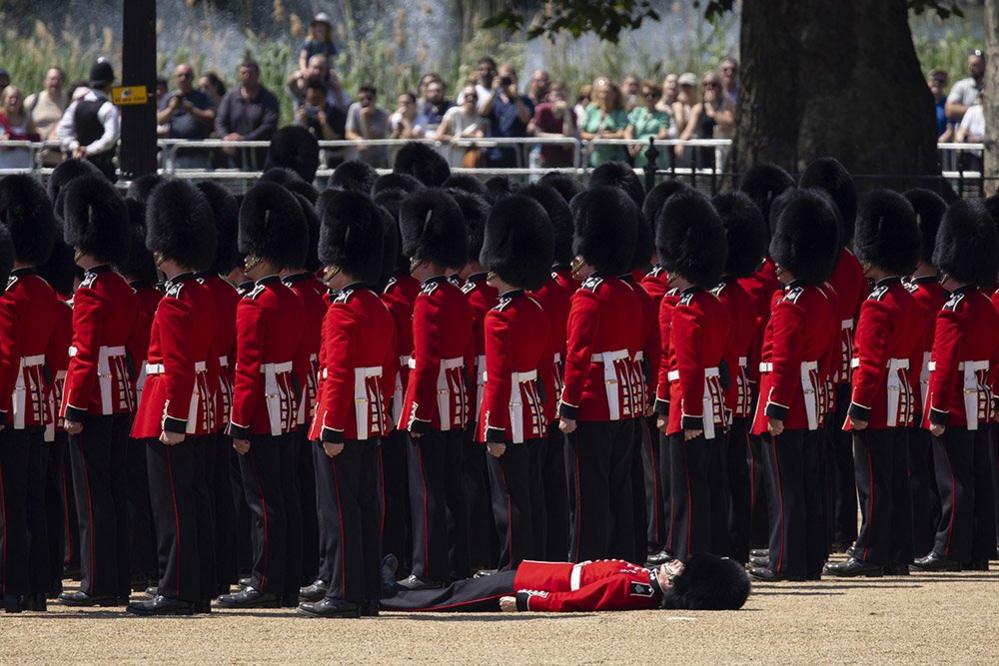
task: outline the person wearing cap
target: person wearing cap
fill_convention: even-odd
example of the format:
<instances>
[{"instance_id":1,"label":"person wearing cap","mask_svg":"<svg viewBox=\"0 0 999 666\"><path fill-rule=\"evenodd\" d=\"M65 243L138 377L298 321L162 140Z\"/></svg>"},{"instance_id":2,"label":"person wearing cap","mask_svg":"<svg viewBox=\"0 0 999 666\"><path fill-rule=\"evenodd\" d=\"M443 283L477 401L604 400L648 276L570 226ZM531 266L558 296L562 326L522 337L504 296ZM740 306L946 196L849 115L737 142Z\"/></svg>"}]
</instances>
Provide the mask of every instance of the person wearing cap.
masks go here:
<instances>
[{"instance_id":1,"label":"person wearing cap","mask_svg":"<svg viewBox=\"0 0 999 666\"><path fill-rule=\"evenodd\" d=\"M467 259L467 227L460 207L451 195L440 189L416 191L401 201L400 224L403 254L410 257L410 273L424 285L415 301L412 324L414 347L398 428L408 432L412 443L408 455L413 554L411 575L399 584L410 589L436 587L454 575L462 577L469 572L466 508L462 485L462 445L469 420L470 398L465 357L471 336L472 316L466 297L444 274L462 269Z\"/></svg>"},{"instance_id":2,"label":"person wearing cap","mask_svg":"<svg viewBox=\"0 0 999 666\"><path fill-rule=\"evenodd\" d=\"M96 165L106 177L113 182L117 179L113 158L120 135L120 111L111 101L109 95L116 76L111 63L105 58L101 57L94 62L90 70L89 89L82 97L71 102L59 122L56 132L63 151L72 158L85 159Z\"/></svg>"},{"instance_id":3,"label":"person wearing cap","mask_svg":"<svg viewBox=\"0 0 999 666\"><path fill-rule=\"evenodd\" d=\"M934 442L933 453L942 511L933 548L928 554L915 560L914 567L922 571L987 570L996 542L992 488L989 467L989 425L995 417L990 375L999 360L998 328L999 316L983 288L992 287L999 271L999 243L994 222L981 200L957 200L948 207L937 235L933 259L940 272L941 284L951 296L937 315L930 364L930 375L923 426L929 430Z\"/></svg>"},{"instance_id":4,"label":"person wearing cap","mask_svg":"<svg viewBox=\"0 0 999 666\"><path fill-rule=\"evenodd\" d=\"M81 606L124 604L129 597L129 534L127 500L126 450L136 399L133 379L139 372L128 352L137 347L136 339L144 336L139 300L124 278L111 267L123 263L128 253L127 207L112 185L101 175L87 175L72 179L61 192L65 241L75 249L75 263L84 270L84 277L74 295L73 318L73 339L59 414L70 437L70 448L81 540L82 582L79 590L59 595L63 604Z\"/></svg>"},{"instance_id":5,"label":"person wearing cap","mask_svg":"<svg viewBox=\"0 0 999 666\"><path fill-rule=\"evenodd\" d=\"M487 281L499 294L499 302L485 314L483 324L486 381L479 404L477 442L485 443L488 454L487 463L494 521L499 545L498 570L516 569L524 559L539 558L544 550L544 530L533 521L545 522L545 499L541 476L547 427L544 398L552 389L552 354L550 346L549 321L541 304L528 295L525 289L537 289L549 278L554 250L553 230L544 208L530 197L516 194L499 199L493 207L486 222L480 256L481 265L489 271Z\"/></svg>"},{"instance_id":6,"label":"person wearing cap","mask_svg":"<svg viewBox=\"0 0 999 666\"><path fill-rule=\"evenodd\" d=\"M238 250L245 254L244 273L256 284L239 302L236 312L236 348L232 407L228 432L239 459L246 501L253 515L253 561L251 579L238 593L221 595L215 603L223 608L297 607L297 594L289 597L285 592L295 586L286 585L285 558L289 540L286 502L299 502L299 497L286 497L284 490L290 457L283 454L286 447L293 447L298 423L298 388L306 382L295 362L302 338L301 327L286 324L306 319L301 300L281 280L278 273L286 267L303 265L307 253L308 233L306 220L296 196L277 183L261 181L245 194L239 213Z\"/></svg>"},{"instance_id":7,"label":"person wearing cap","mask_svg":"<svg viewBox=\"0 0 999 666\"><path fill-rule=\"evenodd\" d=\"M641 333L632 323L642 318L641 305L632 288L618 277L628 271L633 260L639 214L632 199L619 187L601 186L586 190L574 198L570 205L574 219L574 245L573 276L583 284L573 295L567 325L567 343L563 386L558 409L561 431L568 436L567 464L575 511L571 527L570 560L577 561L631 554L634 548L631 473L634 419L645 412L639 397L642 391L634 371L632 350L639 348Z\"/></svg>"},{"instance_id":8,"label":"person wearing cap","mask_svg":"<svg viewBox=\"0 0 999 666\"><path fill-rule=\"evenodd\" d=\"M14 245L14 265L2 296L4 316L0 317L0 337L4 352L0 362L0 476L4 482L2 502L4 519L2 572L0 578L5 611L10 612L22 609L44 611L49 584L47 523L44 507L44 492L46 484L44 435L46 427L55 421L48 396L51 380L46 370L60 353L56 346L60 338L54 332L60 319L60 304L51 286L37 275L36 267L48 261L56 234L56 220L44 190L35 179L22 175L11 175L0 180L0 219L9 231Z\"/></svg>"},{"instance_id":9,"label":"person wearing cap","mask_svg":"<svg viewBox=\"0 0 999 666\"><path fill-rule=\"evenodd\" d=\"M759 398L751 433L762 436L770 525L769 560L750 569L752 577L764 580L802 580L819 577L825 556L826 526L822 512L824 487L819 460L821 442L819 393L826 369L832 363L830 351L835 332L833 306L820 287L832 272L838 251L839 228L835 211L825 196L809 190L788 190L774 202L774 226L769 249L782 290L773 303L772 311L763 334Z\"/></svg>"},{"instance_id":10,"label":"person wearing cap","mask_svg":"<svg viewBox=\"0 0 999 666\"><path fill-rule=\"evenodd\" d=\"M334 295L323 321L323 361L321 390L309 431L309 439L318 443L324 455L316 460L320 518L331 538L324 544L329 571L328 589L323 600L299 605L298 614L323 617L378 616L381 589L380 558L381 547L380 440L391 429L388 406L397 365L392 316L372 288L379 279L384 255L384 225L381 213L366 193L333 190L323 201L318 244L319 259L324 266L324 281Z\"/></svg>"},{"instance_id":11,"label":"person wearing cap","mask_svg":"<svg viewBox=\"0 0 999 666\"><path fill-rule=\"evenodd\" d=\"M541 286L530 292L530 296L540 304L549 320L550 350L552 357L552 386L545 396L545 417L549 425L541 465L541 480L545 494L544 503L545 517L543 543L536 543L536 550L546 559L555 560L565 558L569 550L569 499L565 462L566 437L558 428L557 407L563 386L564 360L566 353L566 331L572 296L579 284L571 276L573 220L568 203L557 190L543 179L538 183L529 185L518 192L534 199L544 208L553 233L553 260L548 278Z\"/></svg>"},{"instance_id":12,"label":"person wearing cap","mask_svg":"<svg viewBox=\"0 0 999 666\"><path fill-rule=\"evenodd\" d=\"M873 281L874 289L861 306L854 342L851 401L844 429L852 433L857 486L862 519L857 538L846 561L826 564L824 573L842 577L906 574L912 558L912 523L908 471L908 428L914 424L917 396L913 374L925 330L921 323L919 306L901 280L915 269L920 243L914 209L903 195L886 190L875 190L868 194L860 208L854 246L866 276Z\"/></svg>"},{"instance_id":13,"label":"person wearing cap","mask_svg":"<svg viewBox=\"0 0 999 666\"><path fill-rule=\"evenodd\" d=\"M334 43L332 19L327 12L318 12L310 23L306 39L299 50L298 61L298 68L303 74L307 72L310 59L316 55L321 55L330 60L336 57L338 51Z\"/></svg>"},{"instance_id":14,"label":"person wearing cap","mask_svg":"<svg viewBox=\"0 0 999 666\"><path fill-rule=\"evenodd\" d=\"M217 304L210 290L197 279L196 274L212 264L217 238L211 206L202 192L186 181L173 180L156 187L148 200L146 245L166 280L165 293L157 307L150 333L145 385L131 436L145 441L150 495L156 531L160 578L154 598L128 605L127 613L143 616L182 615L210 612L210 603L216 591L214 514L208 476L214 460L217 407L213 398L219 367L216 351Z\"/></svg>"},{"instance_id":15,"label":"person wearing cap","mask_svg":"<svg viewBox=\"0 0 999 666\"><path fill-rule=\"evenodd\" d=\"M709 200L695 191L685 190L670 196L657 217L656 244L662 265L669 275L669 285L681 291L669 321L667 353L660 365L655 407L660 431L667 436L671 471L671 518L666 547L677 559L684 560L696 552L728 553L728 496L725 473L727 424L725 391L737 366L731 355L733 346L729 343L731 320L727 307L707 289L715 286L722 276L728 252L724 226Z\"/></svg>"}]
</instances>

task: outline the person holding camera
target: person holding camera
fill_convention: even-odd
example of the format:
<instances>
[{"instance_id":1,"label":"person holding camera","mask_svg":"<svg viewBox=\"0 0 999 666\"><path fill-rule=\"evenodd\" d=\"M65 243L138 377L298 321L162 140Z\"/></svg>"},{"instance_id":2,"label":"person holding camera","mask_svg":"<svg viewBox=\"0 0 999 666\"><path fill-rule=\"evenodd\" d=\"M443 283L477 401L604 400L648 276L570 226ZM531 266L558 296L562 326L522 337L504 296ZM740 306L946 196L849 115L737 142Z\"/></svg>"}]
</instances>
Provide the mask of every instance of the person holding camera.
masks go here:
<instances>
[{"instance_id":1,"label":"person holding camera","mask_svg":"<svg viewBox=\"0 0 999 666\"><path fill-rule=\"evenodd\" d=\"M195 78L193 69L190 65L181 63L176 67L175 74L178 89L164 97L157 112L157 123L168 127L167 138L198 141L208 138L212 132L215 116L215 110L211 101L207 95L193 86ZM174 159L175 167L203 169L207 168L210 158L210 153L204 150L186 151L180 150Z\"/></svg>"},{"instance_id":2,"label":"person holding camera","mask_svg":"<svg viewBox=\"0 0 999 666\"><path fill-rule=\"evenodd\" d=\"M498 76L493 79L493 90L480 109L480 115L490 121L490 136L502 138L528 137L527 129L534 112L534 105L528 97L519 94L517 84L517 72L511 64L502 64L498 69ZM519 166L522 161L518 152L521 147L512 145L503 145L494 147L487 151L487 162L490 167L510 168Z\"/></svg>"}]
</instances>

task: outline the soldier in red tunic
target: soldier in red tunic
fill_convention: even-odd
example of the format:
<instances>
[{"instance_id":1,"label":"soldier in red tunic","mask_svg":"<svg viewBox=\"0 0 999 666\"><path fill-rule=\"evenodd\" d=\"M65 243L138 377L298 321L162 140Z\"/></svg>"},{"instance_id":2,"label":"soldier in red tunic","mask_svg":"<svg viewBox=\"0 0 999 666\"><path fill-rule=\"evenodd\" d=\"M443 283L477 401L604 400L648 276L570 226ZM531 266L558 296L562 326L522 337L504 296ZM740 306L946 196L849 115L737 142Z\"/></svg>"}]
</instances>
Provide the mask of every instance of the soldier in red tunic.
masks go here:
<instances>
[{"instance_id":1,"label":"soldier in red tunic","mask_svg":"<svg viewBox=\"0 0 999 666\"><path fill-rule=\"evenodd\" d=\"M548 319L541 304L524 291L538 288L549 278L553 255L553 231L544 209L534 200L523 195L511 195L497 200L488 219L481 254L482 265L489 270L489 284L500 293L499 303L487 312L483 322L486 382L479 406L477 442L486 444L493 515L500 547L498 565L499 570L515 569L522 560L533 557L543 551L546 534L533 523L546 521L544 489L541 480L547 426L544 396L552 391L552 354Z\"/></svg>"},{"instance_id":2,"label":"soldier in red tunic","mask_svg":"<svg viewBox=\"0 0 999 666\"><path fill-rule=\"evenodd\" d=\"M559 405L560 429L570 437L567 458L574 511L569 558L576 561L631 553L634 547L631 474L634 419L645 410L640 400L641 388L635 378L632 350L639 348L642 331L632 325L642 317L640 303L632 288L617 277L630 269L640 215L631 199L617 187L591 188L576 196L570 204L574 219L574 277L583 280L582 286L573 294L567 326L567 343L563 387Z\"/></svg>"},{"instance_id":3,"label":"soldier in red tunic","mask_svg":"<svg viewBox=\"0 0 999 666\"><path fill-rule=\"evenodd\" d=\"M942 514L932 552L914 561L914 567L926 571L957 570L961 568L986 569L995 547L994 511L988 453L989 435L987 426L993 419L992 373L999 361L999 316L983 288L992 287L999 269L999 244L994 223L983 203L975 200L959 200L950 205L944 216L937 236L933 259L941 274L941 283L951 296L937 316L930 365L930 378L923 424L933 436L933 451L937 482L942 504Z\"/></svg>"},{"instance_id":4,"label":"soldier in red tunic","mask_svg":"<svg viewBox=\"0 0 999 666\"><path fill-rule=\"evenodd\" d=\"M728 257L721 281L712 291L728 309L732 325L730 358L735 358L736 367L730 369L731 379L727 394L727 405L731 412L731 420L725 465L730 499L728 525L731 557L743 563L749 560L751 516L751 480L748 462L752 457L749 435L753 413L753 388L750 382L751 368L758 367L758 314L753 300L740 281L753 275L765 258L768 233L767 226L759 209L742 191L715 196L713 203L723 222L728 243Z\"/></svg>"},{"instance_id":5,"label":"soldier in red tunic","mask_svg":"<svg viewBox=\"0 0 999 666\"><path fill-rule=\"evenodd\" d=\"M248 278L255 280L255 286L239 302L236 313L236 360L229 434L238 453L246 501L253 516L254 560L249 584L236 594L222 594L216 603L223 608L297 607L297 593L289 597L286 592L296 586L286 585L286 554L289 540L286 502L299 502L299 497L285 497L286 476L295 473L288 465L287 447L293 447L298 415L299 390L306 378L296 373L295 361L302 335L302 327L288 323L304 321L305 313L300 299L280 281L279 272L287 266L300 266L306 261L308 226L296 196L276 183L260 182L247 192L240 207L239 251L245 253L244 270Z\"/></svg>"},{"instance_id":6,"label":"soldier in red tunic","mask_svg":"<svg viewBox=\"0 0 999 666\"><path fill-rule=\"evenodd\" d=\"M830 330L833 306L819 287L831 273L836 257L839 234L837 215L827 197L811 190L788 190L776 203L776 224L770 244L770 255L775 263L777 276L785 290L776 298L762 340L760 392L752 432L763 437L763 452L766 466L770 533L768 565L751 568L751 576L766 580L801 580L819 577L826 554L826 535L821 458L820 406L819 395L824 378L823 358L828 355L834 330Z\"/></svg>"},{"instance_id":7,"label":"soldier in red tunic","mask_svg":"<svg viewBox=\"0 0 999 666\"><path fill-rule=\"evenodd\" d=\"M905 195L914 208L921 241L921 247L916 269L905 284L917 303L923 332L921 351L910 373L916 398L914 403L916 419L908 434L909 468L908 476L911 494L913 533L913 550L915 554L927 553L932 549L940 514L940 499L935 477L931 435L922 425L930 377L929 364L937 313L941 310L948 297L940 282L937 268L932 259L937 231L947 207L946 203L936 192L918 188L907 191Z\"/></svg>"},{"instance_id":8,"label":"soldier in red tunic","mask_svg":"<svg viewBox=\"0 0 999 666\"><path fill-rule=\"evenodd\" d=\"M546 281L529 295L541 305L549 319L550 346L552 354L552 389L545 394L545 412L548 429L540 471L541 483L544 490L544 542L534 544L546 559L565 559L569 549L569 496L565 463L565 435L559 430L556 412L559 397L561 393L566 349L566 328L572 296L579 284L572 278L569 266L572 260L572 214L568 204L558 191L544 182L526 186L519 192L534 199L544 208L552 228L554 253L551 271ZM536 525L535 534L539 533L541 526Z\"/></svg>"},{"instance_id":9,"label":"soldier in red tunic","mask_svg":"<svg viewBox=\"0 0 999 666\"><path fill-rule=\"evenodd\" d=\"M466 263L467 243L465 222L458 204L443 190L412 192L401 204L400 221L403 253L410 257L410 273L424 285L414 304L413 321L414 352L398 426L409 433L412 444L408 452L410 498L413 532L412 574L400 584L411 589L437 585L442 581L466 575L468 567L467 513L462 490L462 434L469 421L469 377L465 362L471 331L471 312L464 294L445 277L445 271L461 269Z\"/></svg>"},{"instance_id":10,"label":"soldier in red tunic","mask_svg":"<svg viewBox=\"0 0 999 666\"><path fill-rule=\"evenodd\" d=\"M391 588L381 604L385 610L417 612L580 612L667 609L713 610L739 610L750 594L751 584L743 568L733 560L699 552L684 563L676 559L652 569L615 558L577 563L526 560L516 569L474 579L457 581L444 589L413 591ZM383 577L391 574L393 562L389 559L383 567Z\"/></svg>"},{"instance_id":11,"label":"soldier in red tunic","mask_svg":"<svg viewBox=\"0 0 999 666\"><path fill-rule=\"evenodd\" d=\"M14 591L7 593L8 586L13 590L26 588L27 565L21 553L26 551L27 529L26 510L22 508L17 517L20 523L15 532L16 521L5 520L4 529L0 534L0 543L3 547L0 553L8 553L17 548L15 557L21 570L15 577L20 579L9 584L10 574L6 573L0 581L0 592L2 596L5 612L12 613L21 612L22 606L21 593ZM14 260L14 250L10 232L5 225L0 225L0 277L6 286ZM13 328L13 312L5 306L5 301L0 297L0 327L9 330ZM0 479L4 478L5 469L10 462L5 455L0 454ZM19 471L23 471L26 463L22 460L26 457L22 454L13 456L15 465ZM5 510L8 505L7 484L0 495L0 504ZM0 353L6 354L11 343L5 339L0 339ZM15 487L12 500L15 505L24 492ZM9 556L4 556L3 563L9 573L10 568ZM9 542L14 535L15 545Z\"/></svg>"},{"instance_id":12,"label":"soldier in red tunic","mask_svg":"<svg viewBox=\"0 0 999 666\"><path fill-rule=\"evenodd\" d=\"M341 190L323 199L318 256L325 267L324 280L335 295L323 320L323 379L308 437L324 451L323 459L316 459L320 512L327 533L331 535L325 559L331 571L325 599L300 605L299 614L324 617L353 617L378 615L381 582L380 573L381 550L380 439L391 429L388 408L397 363L392 316L371 287L380 277L384 251L384 226L380 211L366 194Z\"/></svg>"},{"instance_id":13,"label":"soldier in red tunic","mask_svg":"<svg viewBox=\"0 0 999 666\"><path fill-rule=\"evenodd\" d=\"M59 595L64 604L80 606L126 604L130 589L126 456L130 426L136 406L134 380L139 370L127 353L145 333L140 319L138 297L111 265L123 262L128 251L127 208L111 184L100 176L83 176L73 179L62 191L65 241L75 248L76 262L86 273L74 296L73 335L60 415L68 432L81 539L82 580L80 590Z\"/></svg>"},{"instance_id":14,"label":"soldier in red tunic","mask_svg":"<svg viewBox=\"0 0 999 666\"><path fill-rule=\"evenodd\" d=\"M57 331L61 306L52 287L36 274L36 266L46 263L52 250L56 227L52 208L41 185L30 176L13 175L0 179L0 222L9 230L14 249L14 264L1 299L4 316L0 318L0 338L3 346L0 362L0 477L4 520L0 585L6 611L30 610L45 611L49 582L47 526L44 503L45 499L47 447L44 443L44 431L54 420L49 399L50 379L45 370L59 356Z\"/></svg>"},{"instance_id":15,"label":"soldier in red tunic","mask_svg":"<svg viewBox=\"0 0 999 666\"><path fill-rule=\"evenodd\" d=\"M149 487L158 547L160 576L156 597L128 605L127 612L142 616L179 615L210 612L210 603L216 591L215 536L211 493L206 476L215 453L215 421L217 414L213 384L217 381L218 363L216 352L217 303L208 288L196 280L196 273L210 265L215 253L216 231L209 202L199 190L186 181L161 183L148 198L146 245L167 280L164 296L157 307L150 333L146 369L146 381L131 437L145 441Z\"/></svg>"},{"instance_id":16,"label":"soldier in red tunic","mask_svg":"<svg viewBox=\"0 0 999 666\"><path fill-rule=\"evenodd\" d=\"M863 520L847 561L827 564L823 572L837 576L870 576L906 574L912 558L912 522L908 472L908 429L914 424L916 395L912 371L922 353L923 326L918 305L901 280L915 269L920 243L914 210L904 196L884 189L868 193L860 209L854 245L866 277L874 282L874 289L862 305L854 339L852 393L845 429L852 432L857 486Z\"/></svg>"}]
</instances>

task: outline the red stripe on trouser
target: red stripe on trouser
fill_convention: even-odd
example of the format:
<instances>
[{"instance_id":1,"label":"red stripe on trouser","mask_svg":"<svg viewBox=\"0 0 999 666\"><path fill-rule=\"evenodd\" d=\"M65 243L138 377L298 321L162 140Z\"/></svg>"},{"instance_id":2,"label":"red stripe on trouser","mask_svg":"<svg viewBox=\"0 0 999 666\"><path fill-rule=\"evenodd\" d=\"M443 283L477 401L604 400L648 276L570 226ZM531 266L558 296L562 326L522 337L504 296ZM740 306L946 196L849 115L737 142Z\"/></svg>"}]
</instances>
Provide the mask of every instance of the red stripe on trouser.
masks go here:
<instances>
[{"instance_id":1,"label":"red stripe on trouser","mask_svg":"<svg viewBox=\"0 0 999 666\"><path fill-rule=\"evenodd\" d=\"M956 480L950 455L946 445L941 441L941 446L946 456L951 479L951 515L947 530L947 540L945 544L945 551L942 555L950 556L952 538L953 534L955 517L957 512L956 485Z\"/></svg>"},{"instance_id":2,"label":"red stripe on trouser","mask_svg":"<svg viewBox=\"0 0 999 666\"><path fill-rule=\"evenodd\" d=\"M262 570L259 584L262 591L265 586L267 566L269 562L269 529L267 504L262 484L262 479L259 473L255 458L251 457L250 460L257 481L258 489L258 497L261 505L263 537L261 546L262 550L261 565Z\"/></svg>"},{"instance_id":3,"label":"red stripe on trouser","mask_svg":"<svg viewBox=\"0 0 999 666\"><path fill-rule=\"evenodd\" d=\"M429 491L424 468L423 455L421 446L417 444L416 448L418 456L418 462L422 483L423 481L423 503L424 525L423 524L425 554L424 569L423 573L424 577L428 576L427 570L430 564L429 543L429 535L428 501Z\"/></svg>"},{"instance_id":4,"label":"red stripe on trouser","mask_svg":"<svg viewBox=\"0 0 999 666\"><path fill-rule=\"evenodd\" d=\"M780 545L775 573L781 573L783 568L783 558L785 546L785 527L783 497L782 479L780 470L779 459L777 453L777 445L775 436L771 434L771 441L773 452L774 464L775 464L779 511L779 523Z\"/></svg>"},{"instance_id":5,"label":"red stripe on trouser","mask_svg":"<svg viewBox=\"0 0 999 666\"><path fill-rule=\"evenodd\" d=\"M8 574L8 559L7 552L9 537L9 530L10 528L7 517L5 486L2 467L0 467L0 507L2 507L3 522L5 533L3 536L3 586L2 590L3 594L7 594Z\"/></svg>"},{"instance_id":6,"label":"red stripe on trouser","mask_svg":"<svg viewBox=\"0 0 999 666\"><path fill-rule=\"evenodd\" d=\"M181 596L181 562L182 558L181 539L181 531L175 481L172 466L172 460L170 447L166 446L165 451L168 475L170 483L175 522L176 556L177 598Z\"/></svg>"},{"instance_id":7,"label":"red stripe on trouser","mask_svg":"<svg viewBox=\"0 0 999 666\"><path fill-rule=\"evenodd\" d=\"M343 514L337 470L334 458L330 458L330 463L334 484L334 488L337 507L339 536L340 562L341 586L340 593L345 597L347 596L346 591L346 543L344 537Z\"/></svg>"},{"instance_id":8,"label":"red stripe on trouser","mask_svg":"<svg viewBox=\"0 0 999 666\"><path fill-rule=\"evenodd\" d=\"M874 485L873 478L874 474L870 443L865 434L861 434L861 439L864 443L866 451L868 463L869 489L869 493L868 510L866 520L866 535L867 537L865 546L863 559L867 561L869 557L871 538L871 529L873 524L874 490Z\"/></svg>"},{"instance_id":9,"label":"red stripe on trouser","mask_svg":"<svg viewBox=\"0 0 999 666\"><path fill-rule=\"evenodd\" d=\"M94 520L93 507L88 465L81 445L80 444L79 449L87 494L88 513L89 521L89 549L90 571L87 572L92 592L96 589L96 562L94 554L95 552L96 531Z\"/></svg>"}]
</instances>

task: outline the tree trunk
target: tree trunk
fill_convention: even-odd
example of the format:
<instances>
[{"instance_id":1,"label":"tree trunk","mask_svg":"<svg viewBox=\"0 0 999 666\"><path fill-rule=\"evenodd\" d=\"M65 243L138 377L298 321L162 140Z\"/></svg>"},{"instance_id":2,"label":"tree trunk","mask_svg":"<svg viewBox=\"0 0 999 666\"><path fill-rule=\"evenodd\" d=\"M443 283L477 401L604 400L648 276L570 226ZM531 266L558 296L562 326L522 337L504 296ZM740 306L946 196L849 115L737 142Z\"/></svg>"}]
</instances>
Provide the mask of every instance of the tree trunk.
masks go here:
<instances>
[{"instance_id":1,"label":"tree trunk","mask_svg":"<svg viewBox=\"0 0 999 666\"><path fill-rule=\"evenodd\" d=\"M863 188L927 186L935 181L914 176L939 176L933 101L926 84L913 46L905 0L769 0L742 3L741 43L742 81L736 138L736 168L739 173L758 161L772 161L796 173L815 157L830 155L842 161Z\"/></svg>"},{"instance_id":2,"label":"tree trunk","mask_svg":"<svg viewBox=\"0 0 999 666\"><path fill-rule=\"evenodd\" d=\"M999 75L999 0L985 0L986 57L985 96L983 108L985 117L986 142L984 176L993 180L986 180L986 195L992 195L999 192L999 159L999 153L994 142L999 126Z\"/></svg>"}]
</instances>

